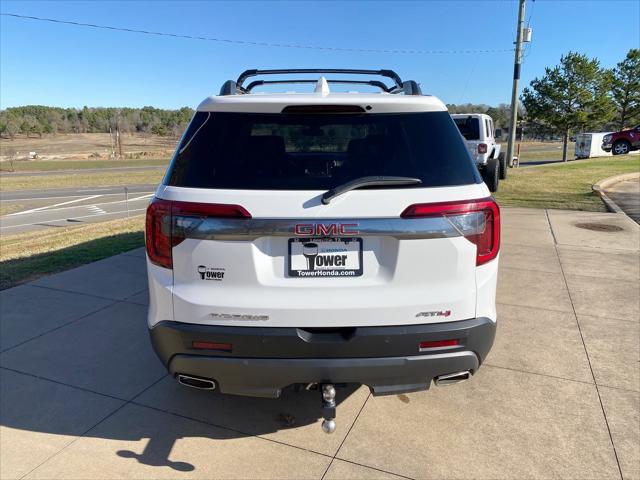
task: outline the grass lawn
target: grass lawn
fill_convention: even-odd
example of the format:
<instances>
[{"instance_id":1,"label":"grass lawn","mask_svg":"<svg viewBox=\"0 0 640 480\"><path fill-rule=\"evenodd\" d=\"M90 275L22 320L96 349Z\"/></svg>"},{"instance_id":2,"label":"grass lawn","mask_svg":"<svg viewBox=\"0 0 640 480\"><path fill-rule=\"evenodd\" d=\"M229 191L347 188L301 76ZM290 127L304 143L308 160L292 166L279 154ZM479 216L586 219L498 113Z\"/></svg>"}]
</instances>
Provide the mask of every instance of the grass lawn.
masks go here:
<instances>
[{"instance_id":1,"label":"grass lawn","mask_svg":"<svg viewBox=\"0 0 640 480\"><path fill-rule=\"evenodd\" d=\"M562 160L562 142L547 142L525 141L523 142L517 142L516 147L520 143L520 163L524 163L547 160L551 161L555 160L558 161ZM567 158L572 161L575 157L575 142L569 142L567 149ZM506 153L507 149L507 143L501 143L501 151Z\"/></svg>"},{"instance_id":2,"label":"grass lawn","mask_svg":"<svg viewBox=\"0 0 640 480\"><path fill-rule=\"evenodd\" d=\"M4 175L0 176L0 190L5 191L28 190L62 188L111 186L141 184L158 184L164 175L164 170L149 170L151 171L133 172L111 172L107 171L98 173L79 173L41 176L16 176Z\"/></svg>"},{"instance_id":3,"label":"grass lawn","mask_svg":"<svg viewBox=\"0 0 640 480\"><path fill-rule=\"evenodd\" d=\"M0 163L0 172L49 172L57 170L77 170L101 168L128 167L137 167L160 166L165 167L170 160L166 159L123 160L41 160L15 161L10 164L8 161Z\"/></svg>"},{"instance_id":4,"label":"grass lawn","mask_svg":"<svg viewBox=\"0 0 640 480\"><path fill-rule=\"evenodd\" d=\"M0 290L33 280L41 276L62 271L124 252L144 245L144 216L140 216L87 225L11 235L3 235L0 239Z\"/></svg>"},{"instance_id":5,"label":"grass lawn","mask_svg":"<svg viewBox=\"0 0 640 480\"><path fill-rule=\"evenodd\" d=\"M499 191L495 196L500 205L537 208L548 208L593 211L606 211L603 203L597 194L592 191L591 186L601 180L615 175L640 171L640 155L628 155L623 157L607 157L538 166L509 169L506 181L500 181Z\"/></svg>"}]
</instances>

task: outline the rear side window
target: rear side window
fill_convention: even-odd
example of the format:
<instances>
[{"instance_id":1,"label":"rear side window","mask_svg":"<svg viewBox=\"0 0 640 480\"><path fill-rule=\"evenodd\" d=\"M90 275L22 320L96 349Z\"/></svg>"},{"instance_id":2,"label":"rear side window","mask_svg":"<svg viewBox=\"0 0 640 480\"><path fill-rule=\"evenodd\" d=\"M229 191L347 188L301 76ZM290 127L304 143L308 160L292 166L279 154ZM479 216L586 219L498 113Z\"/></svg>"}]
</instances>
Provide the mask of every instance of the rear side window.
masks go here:
<instances>
[{"instance_id":1,"label":"rear side window","mask_svg":"<svg viewBox=\"0 0 640 480\"><path fill-rule=\"evenodd\" d=\"M462 118L455 118L454 121L460 132L466 140L480 140L480 123L478 118L472 117L464 117Z\"/></svg>"},{"instance_id":2,"label":"rear side window","mask_svg":"<svg viewBox=\"0 0 640 480\"><path fill-rule=\"evenodd\" d=\"M224 189L303 190L328 189L359 177L375 175L405 176L420 178L423 183L417 187L466 185L480 182L477 170L448 112L376 114L282 114L211 112L198 112L187 129L165 179L165 184L182 187Z\"/></svg>"}]
</instances>

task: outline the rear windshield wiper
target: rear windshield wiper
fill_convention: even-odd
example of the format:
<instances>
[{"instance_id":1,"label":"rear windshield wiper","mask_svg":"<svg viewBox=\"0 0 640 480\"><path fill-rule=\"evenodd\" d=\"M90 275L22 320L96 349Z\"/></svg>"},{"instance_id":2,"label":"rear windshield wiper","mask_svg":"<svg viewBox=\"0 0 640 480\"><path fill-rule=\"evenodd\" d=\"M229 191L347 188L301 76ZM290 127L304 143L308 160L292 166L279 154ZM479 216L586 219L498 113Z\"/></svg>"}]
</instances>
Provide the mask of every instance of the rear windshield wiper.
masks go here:
<instances>
[{"instance_id":1,"label":"rear windshield wiper","mask_svg":"<svg viewBox=\"0 0 640 480\"><path fill-rule=\"evenodd\" d=\"M373 186L411 185L417 184L421 184L423 181L417 178L389 176L367 176L365 177L360 177L343 184L335 187L329 190L322 195L322 204L326 205L330 203L331 199L349 191L362 187Z\"/></svg>"}]
</instances>

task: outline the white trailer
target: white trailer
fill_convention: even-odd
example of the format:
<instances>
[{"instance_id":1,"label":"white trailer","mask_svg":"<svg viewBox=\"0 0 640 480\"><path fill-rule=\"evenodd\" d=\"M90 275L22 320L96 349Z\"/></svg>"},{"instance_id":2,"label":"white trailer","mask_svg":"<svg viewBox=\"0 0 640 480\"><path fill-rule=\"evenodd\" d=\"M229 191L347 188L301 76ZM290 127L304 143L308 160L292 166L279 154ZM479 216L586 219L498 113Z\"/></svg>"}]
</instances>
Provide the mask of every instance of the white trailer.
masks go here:
<instances>
[{"instance_id":1,"label":"white trailer","mask_svg":"<svg viewBox=\"0 0 640 480\"><path fill-rule=\"evenodd\" d=\"M612 156L611 152L607 152L602 149L602 145L603 137L611 132L599 132L597 133L580 133L576 135L575 150L575 157L578 159L583 159L595 157Z\"/></svg>"}]
</instances>

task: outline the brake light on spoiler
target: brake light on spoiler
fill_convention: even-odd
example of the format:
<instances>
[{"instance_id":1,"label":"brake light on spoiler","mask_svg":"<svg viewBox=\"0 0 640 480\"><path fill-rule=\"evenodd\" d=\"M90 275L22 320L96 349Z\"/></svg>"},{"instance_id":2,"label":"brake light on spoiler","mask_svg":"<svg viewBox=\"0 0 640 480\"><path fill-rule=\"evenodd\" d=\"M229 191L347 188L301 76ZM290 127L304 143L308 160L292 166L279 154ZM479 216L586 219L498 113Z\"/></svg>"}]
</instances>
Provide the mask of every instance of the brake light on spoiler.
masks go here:
<instances>
[{"instance_id":1,"label":"brake light on spoiler","mask_svg":"<svg viewBox=\"0 0 640 480\"><path fill-rule=\"evenodd\" d=\"M477 246L476 265L482 265L494 259L498 255L500 244L500 210L494 199L490 197L485 199L424 204L415 204L407 207L401 215L402 218L446 217L462 235Z\"/></svg>"},{"instance_id":2,"label":"brake light on spoiler","mask_svg":"<svg viewBox=\"0 0 640 480\"><path fill-rule=\"evenodd\" d=\"M173 201L154 198L148 206L146 214L145 239L146 249L149 259L153 264L170 269L173 268L172 259L172 248L180 244L185 238L174 230L174 217L215 218L251 218L251 214L241 206L230 204L215 204L184 202Z\"/></svg>"}]
</instances>

